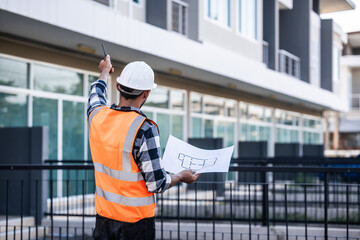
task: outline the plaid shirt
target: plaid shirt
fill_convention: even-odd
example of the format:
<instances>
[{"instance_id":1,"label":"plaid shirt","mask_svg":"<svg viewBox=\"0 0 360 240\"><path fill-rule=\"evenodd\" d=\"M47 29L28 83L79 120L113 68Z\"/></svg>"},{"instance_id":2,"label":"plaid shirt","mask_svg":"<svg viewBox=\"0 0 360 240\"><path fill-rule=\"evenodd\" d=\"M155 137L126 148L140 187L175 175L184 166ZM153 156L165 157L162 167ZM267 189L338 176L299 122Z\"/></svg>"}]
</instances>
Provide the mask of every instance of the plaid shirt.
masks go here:
<instances>
[{"instance_id":1,"label":"plaid shirt","mask_svg":"<svg viewBox=\"0 0 360 240\"><path fill-rule=\"evenodd\" d=\"M162 165L161 159L160 142L159 134L156 126L148 121L145 121L140 128L135 139L133 147L133 154L135 161L139 168L142 174L149 192L158 193L164 192L169 186L171 182L171 178L165 171ZM107 86L104 80L98 80L91 84L91 90L88 103L87 115L90 116L90 114L96 107L106 105L107 103L106 96L107 98ZM135 111L145 117L147 116L139 109L132 107L117 107L114 103L110 108L119 111Z\"/></svg>"}]
</instances>

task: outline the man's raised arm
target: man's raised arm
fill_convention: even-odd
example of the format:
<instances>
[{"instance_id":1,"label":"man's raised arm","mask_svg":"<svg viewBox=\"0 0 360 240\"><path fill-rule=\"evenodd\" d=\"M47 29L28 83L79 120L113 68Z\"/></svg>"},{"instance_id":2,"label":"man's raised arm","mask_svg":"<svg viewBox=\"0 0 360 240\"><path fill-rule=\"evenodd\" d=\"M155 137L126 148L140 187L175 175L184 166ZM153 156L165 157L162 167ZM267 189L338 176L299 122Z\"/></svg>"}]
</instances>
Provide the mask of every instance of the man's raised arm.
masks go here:
<instances>
[{"instance_id":1,"label":"man's raised arm","mask_svg":"<svg viewBox=\"0 0 360 240\"><path fill-rule=\"evenodd\" d=\"M106 81L108 77L110 69L112 68L110 57L108 54L103 61L100 62L98 67L100 71L100 74L98 80L91 84L91 88L89 97L88 101L87 116L89 117L92 111L96 108L103 105L106 105L107 101L106 102L107 94L107 86Z\"/></svg>"}]
</instances>

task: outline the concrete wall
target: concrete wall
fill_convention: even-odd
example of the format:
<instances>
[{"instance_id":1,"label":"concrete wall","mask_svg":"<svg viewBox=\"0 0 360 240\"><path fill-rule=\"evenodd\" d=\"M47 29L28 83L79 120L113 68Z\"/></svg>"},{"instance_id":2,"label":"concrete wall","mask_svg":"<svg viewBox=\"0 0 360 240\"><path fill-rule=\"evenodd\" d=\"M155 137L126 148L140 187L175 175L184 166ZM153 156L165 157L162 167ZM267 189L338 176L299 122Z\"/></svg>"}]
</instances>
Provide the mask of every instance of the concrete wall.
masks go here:
<instances>
[{"instance_id":1,"label":"concrete wall","mask_svg":"<svg viewBox=\"0 0 360 240\"><path fill-rule=\"evenodd\" d=\"M287 10L280 10L280 49L283 49L300 58L300 76L301 80L310 83L310 19L310 12L312 9L312 2L309 0L293 0L293 9L289 11Z\"/></svg>"},{"instance_id":2,"label":"concrete wall","mask_svg":"<svg viewBox=\"0 0 360 240\"><path fill-rule=\"evenodd\" d=\"M332 84L333 74L332 63L333 41L333 20L331 19L325 19L321 21L321 88L331 91L332 91L333 88Z\"/></svg>"}]
</instances>

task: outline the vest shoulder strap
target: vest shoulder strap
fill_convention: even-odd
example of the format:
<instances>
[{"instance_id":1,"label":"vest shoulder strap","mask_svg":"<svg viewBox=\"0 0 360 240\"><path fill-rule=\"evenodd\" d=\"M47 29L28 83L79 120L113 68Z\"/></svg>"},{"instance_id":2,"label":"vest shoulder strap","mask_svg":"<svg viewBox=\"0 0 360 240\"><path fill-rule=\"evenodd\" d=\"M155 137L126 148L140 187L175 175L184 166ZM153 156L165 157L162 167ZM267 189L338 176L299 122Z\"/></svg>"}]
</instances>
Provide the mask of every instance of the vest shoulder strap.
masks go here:
<instances>
[{"instance_id":1,"label":"vest shoulder strap","mask_svg":"<svg viewBox=\"0 0 360 240\"><path fill-rule=\"evenodd\" d=\"M100 106L96 108L91 112L88 120L89 126L91 126L91 123L93 118L99 111L105 107L105 105L101 106Z\"/></svg>"}]
</instances>

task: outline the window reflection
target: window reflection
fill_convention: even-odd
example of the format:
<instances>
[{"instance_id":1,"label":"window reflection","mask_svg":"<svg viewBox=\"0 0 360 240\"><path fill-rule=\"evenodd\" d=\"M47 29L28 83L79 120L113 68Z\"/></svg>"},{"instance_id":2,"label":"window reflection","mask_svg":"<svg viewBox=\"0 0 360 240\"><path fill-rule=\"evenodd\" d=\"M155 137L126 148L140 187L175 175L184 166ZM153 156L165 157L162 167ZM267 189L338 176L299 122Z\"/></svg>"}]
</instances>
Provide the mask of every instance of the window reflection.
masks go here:
<instances>
[{"instance_id":1,"label":"window reflection","mask_svg":"<svg viewBox=\"0 0 360 240\"><path fill-rule=\"evenodd\" d=\"M27 125L27 108L28 104L27 97L26 95L18 94L12 94L0 93L0 127L28 126Z\"/></svg>"},{"instance_id":2,"label":"window reflection","mask_svg":"<svg viewBox=\"0 0 360 240\"><path fill-rule=\"evenodd\" d=\"M49 159L58 159L57 155L58 151L57 147L58 139L57 128L58 130L58 100L42 98L34 97L33 100L33 126L48 126L49 134Z\"/></svg>"},{"instance_id":3,"label":"window reflection","mask_svg":"<svg viewBox=\"0 0 360 240\"><path fill-rule=\"evenodd\" d=\"M172 135L180 139L183 139L183 116L179 115L173 115L171 116L172 124Z\"/></svg>"},{"instance_id":4,"label":"window reflection","mask_svg":"<svg viewBox=\"0 0 360 240\"><path fill-rule=\"evenodd\" d=\"M201 118L193 117L192 120L192 137L197 138L203 137L202 136L202 122Z\"/></svg>"},{"instance_id":5,"label":"window reflection","mask_svg":"<svg viewBox=\"0 0 360 240\"><path fill-rule=\"evenodd\" d=\"M202 111L202 99L201 95L195 93L191 93L191 111L195 113L201 113Z\"/></svg>"},{"instance_id":6,"label":"window reflection","mask_svg":"<svg viewBox=\"0 0 360 240\"><path fill-rule=\"evenodd\" d=\"M156 89L151 92L144 106L149 106L163 108L169 108L169 90L163 87L157 87Z\"/></svg>"},{"instance_id":7,"label":"window reflection","mask_svg":"<svg viewBox=\"0 0 360 240\"><path fill-rule=\"evenodd\" d=\"M0 85L10 86L15 87L28 88L28 64L24 62L16 61L16 60L1 58L0 56Z\"/></svg>"},{"instance_id":8,"label":"window reflection","mask_svg":"<svg viewBox=\"0 0 360 240\"><path fill-rule=\"evenodd\" d=\"M226 116L232 117L236 117L235 110L236 106L236 102L234 101L226 101L225 105L226 111L225 109L226 113Z\"/></svg>"},{"instance_id":9,"label":"window reflection","mask_svg":"<svg viewBox=\"0 0 360 240\"><path fill-rule=\"evenodd\" d=\"M83 74L78 73L66 70L50 67L39 65L33 65L34 77L34 89L39 90L66 94L83 96Z\"/></svg>"},{"instance_id":10,"label":"window reflection","mask_svg":"<svg viewBox=\"0 0 360 240\"><path fill-rule=\"evenodd\" d=\"M172 104L171 109L178 110L184 110L184 92L175 90L171 90L170 94L171 96L171 100Z\"/></svg>"},{"instance_id":11,"label":"window reflection","mask_svg":"<svg viewBox=\"0 0 360 240\"><path fill-rule=\"evenodd\" d=\"M80 160L84 159L84 116L85 115L84 111L84 103L79 103L67 101L63 101L63 159L68 159L73 160L75 159Z\"/></svg>"},{"instance_id":12,"label":"window reflection","mask_svg":"<svg viewBox=\"0 0 360 240\"><path fill-rule=\"evenodd\" d=\"M204 108L205 106L204 112L205 114L216 115L220 115L224 116L224 100L220 98L214 97L205 96L203 97L204 101Z\"/></svg>"}]
</instances>

